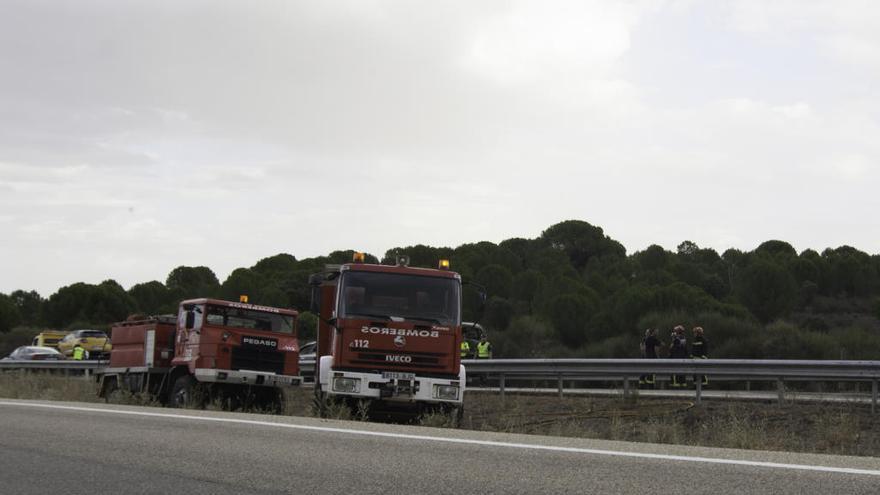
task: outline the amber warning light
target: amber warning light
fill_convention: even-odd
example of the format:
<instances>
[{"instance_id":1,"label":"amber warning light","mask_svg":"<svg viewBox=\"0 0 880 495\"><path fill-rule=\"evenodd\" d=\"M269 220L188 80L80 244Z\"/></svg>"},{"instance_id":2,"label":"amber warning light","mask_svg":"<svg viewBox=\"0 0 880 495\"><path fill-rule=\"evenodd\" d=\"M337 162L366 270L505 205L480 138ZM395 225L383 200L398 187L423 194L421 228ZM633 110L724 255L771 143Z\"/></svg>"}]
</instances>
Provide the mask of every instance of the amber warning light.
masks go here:
<instances>
[{"instance_id":1,"label":"amber warning light","mask_svg":"<svg viewBox=\"0 0 880 495\"><path fill-rule=\"evenodd\" d=\"M356 263L364 263L365 259L365 254L362 252L355 252L353 255L353 262Z\"/></svg>"},{"instance_id":2,"label":"amber warning light","mask_svg":"<svg viewBox=\"0 0 880 495\"><path fill-rule=\"evenodd\" d=\"M444 270L449 270L450 266L450 264L449 260L445 259L441 259L440 261L439 259L439 269Z\"/></svg>"},{"instance_id":3,"label":"amber warning light","mask_svg":"<svg viewBox=\"0 0 880 495\"><path fill-rule=\"evenodd\" d=\"M248 303L248 296L246 295L240 295L239 300L240 303Z\"/></svg>"}]
</instances>

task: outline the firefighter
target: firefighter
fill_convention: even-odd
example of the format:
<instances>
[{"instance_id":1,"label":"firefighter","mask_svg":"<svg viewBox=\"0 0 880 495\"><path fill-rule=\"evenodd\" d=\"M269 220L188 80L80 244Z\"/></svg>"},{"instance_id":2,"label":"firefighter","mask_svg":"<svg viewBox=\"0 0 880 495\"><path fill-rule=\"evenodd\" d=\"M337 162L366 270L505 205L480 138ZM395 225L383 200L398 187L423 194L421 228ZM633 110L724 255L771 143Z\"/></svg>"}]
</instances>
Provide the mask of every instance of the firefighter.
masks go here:
<instances>
[{"instance_id":1,"label":"firefighter","mask_svg":"<svg viewBox=\"0 0 880 495\"><path fill-rule=\"evenodd\" d=\"M657 329L647 329L641 346L642 352L642 357L648 359L658 359L657 350L662 344L656 337ZM655 385L655 374L650 374L648 375L642 375L639 382L640 386L643 386L648 389L654 389Z\"/></svg>"},{"instance_id":2,"label":"firefighter","mask_svg":"<svg viewBox=\"0 0 880 495\"><path fill-rule=\"evenodd\" d=\"M476 346L477 350L477 359L492 359L492 351L491 344L487 340L486 336L482 334L480 341Z\"/></svg>"},{"instance_id":3,"label":"firefighter","mask_svg":"<svg viewBox=\"0 0 880 495\"><path fill-rule=\"evenodd\" d=\"M689 357L684 327L681 325L677 325L674 329L671 335L672 341L669 348L670 352L669 357L672 359L686 359ZM671 386L674 388L681 388L687 386L685 375L673 375Z\"/></svg>"},{"instance_id":4,"label":"firefighter","mask_svg":"<svg viewBox=\"0 0 880 495\"><path fill-rule=\"evenodd\" d=\"M708 359L708 341L704 336L704 331L702 327L697 326L692 329L693 335L693 340L691 347L690 357L693 359ZM695 375L694 378L694 382L696 385L697 379L701 379L703 388L708 385L708 378L705 374L699 377Z\"/></svg>"},{"instance_id":5,"label":"firefighter","mask_svg":"<svg viewBox=\"0 0 880 495\"><path fill-rule=\"evenodd\" d=\"M76 344L73 350L72 355L72 359L77 360L83 360L85 357L85 350L80 344Z\"/></svg>"},{"instance_id":6,"label":"firefighter","mask_svg":"<svg viewBox=\"0 0 880 495\"><path fill-rule=\"evenodd\" d=\"M469 357L471 353L471 350L469 342L465 339L463 339L460 346L460 355L461 359L465 359Z\"/></svg>"}]
</instances>

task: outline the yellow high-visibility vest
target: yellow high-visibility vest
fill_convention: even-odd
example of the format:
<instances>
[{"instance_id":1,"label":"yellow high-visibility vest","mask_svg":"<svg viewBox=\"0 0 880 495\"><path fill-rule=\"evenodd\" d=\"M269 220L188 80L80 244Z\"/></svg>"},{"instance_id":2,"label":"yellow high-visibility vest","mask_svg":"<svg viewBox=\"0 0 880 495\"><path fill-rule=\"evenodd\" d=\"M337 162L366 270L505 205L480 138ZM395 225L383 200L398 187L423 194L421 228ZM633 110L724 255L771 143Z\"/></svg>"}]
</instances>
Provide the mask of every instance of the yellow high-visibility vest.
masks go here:
<instances>
[{"instance_id":1,"label":"yellow high-visibility vest","mask_svg":"<svg viewBox=\"0 0 880 495\"><path fill-rule=\"evenodd\" d=\"M467 357L467 356L470 352L470 347L469 343L465 340L464 339L461 343L460 348L460 354L462 358Z\"/></svg>"},{"instance_id":2,"label":"yellow high-visibility vest","mask_svg":"<svg viewBox=\"0 0 880 495\"><path fill-rule=\"evenodd\" d=\"M481 342L477 344L477 354L478 358L490 358L490 342Z\"/></svg>"},{"instance_id":3,"label":"yellow high-visibility vest","mask_svg":"<svg viewBox=\"0 0 880 495\"><path fill-rule=\"evenodd\" d=\"M85 350L81 347L75 347L73 351L73 359L76 360L83 360Z\"/></svg>"}]
</instances>

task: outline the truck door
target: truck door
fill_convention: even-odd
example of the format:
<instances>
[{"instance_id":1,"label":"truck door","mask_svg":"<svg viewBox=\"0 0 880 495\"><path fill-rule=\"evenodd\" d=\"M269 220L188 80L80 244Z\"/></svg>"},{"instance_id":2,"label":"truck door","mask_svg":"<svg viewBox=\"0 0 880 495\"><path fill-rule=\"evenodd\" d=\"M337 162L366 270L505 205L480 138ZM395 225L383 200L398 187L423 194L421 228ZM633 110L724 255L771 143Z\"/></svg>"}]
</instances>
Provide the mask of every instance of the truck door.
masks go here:
<instances>
[{"instance_id":1,"label":"truck door","mask_svg":"<svg viewBox=\"0 0 880 495\"><path fill-rule=\"evenodd\" d=\"M175 358L183 361L190 362L198 356L198 347L200 340L200 334L204 317L204 305L187 304L180 307L177 323L177 327L175 347Z\"/></svg>"}]
</instances>

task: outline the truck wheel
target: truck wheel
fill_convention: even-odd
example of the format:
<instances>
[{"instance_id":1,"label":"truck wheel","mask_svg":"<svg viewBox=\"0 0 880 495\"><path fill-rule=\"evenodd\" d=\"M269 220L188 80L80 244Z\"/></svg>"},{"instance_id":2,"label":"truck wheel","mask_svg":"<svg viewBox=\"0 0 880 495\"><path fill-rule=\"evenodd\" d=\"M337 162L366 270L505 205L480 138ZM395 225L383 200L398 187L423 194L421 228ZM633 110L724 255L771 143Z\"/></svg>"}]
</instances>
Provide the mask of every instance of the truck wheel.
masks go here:
<instances>
[{"instance_id":1,"label":"truck wheel","mask_svg":"<svg viewBox=\"0 0 880 495\"><path fill-rule=\"evenodd\" d=\"M176 408L184 408L195 404L194 394L196 390L196 381L191 375L184 375L177 378L174 383L171 390L169 400L169 406Z\"/></svg>"}]
</instances>

